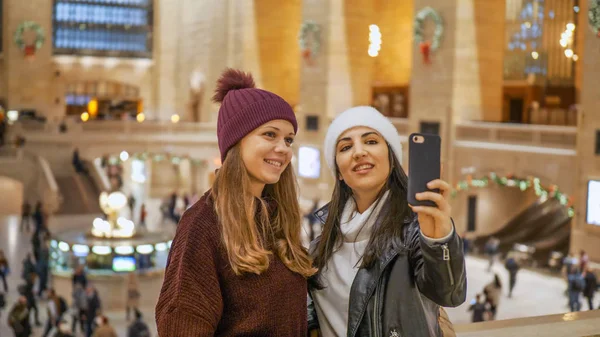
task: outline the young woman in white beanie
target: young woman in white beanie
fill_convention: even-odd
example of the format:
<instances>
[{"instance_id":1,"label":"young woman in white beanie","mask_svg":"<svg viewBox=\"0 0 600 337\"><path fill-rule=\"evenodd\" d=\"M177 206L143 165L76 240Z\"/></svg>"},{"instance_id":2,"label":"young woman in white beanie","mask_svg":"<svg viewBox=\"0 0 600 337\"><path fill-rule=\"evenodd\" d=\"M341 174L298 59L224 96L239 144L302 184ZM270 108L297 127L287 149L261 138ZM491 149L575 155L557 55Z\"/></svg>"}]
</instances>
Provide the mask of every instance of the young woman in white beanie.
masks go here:
<instances>
[{"instance_id":1,"label":"young woman in white beanie","mask_svg":"<svg viewBox=\"0 0 600 337\"><path fill-rule=\"evenodd\" d=\"M454 307L463 303L466 295L466 279L462 243L453 226L448 199L450 188L447 182L439 179L429 183L429 189L439 189L441 193L425 192L417 194L417 200L432 200L438 207L419 206L411 207L407 201L408 178L402 168L402 149L400 137L390 121L373 108L362 106L346 110L331 123L326 136L324 152L328 166L337 179L330 203L315 213L324 225L322 234L311 243L310 251L319 272L309 280L309 331L319 329L322 337L343 336L388 336L419 337L442 336L446 334L445 326L440 326L440 306Z\"/></svg>"}]
</instances>

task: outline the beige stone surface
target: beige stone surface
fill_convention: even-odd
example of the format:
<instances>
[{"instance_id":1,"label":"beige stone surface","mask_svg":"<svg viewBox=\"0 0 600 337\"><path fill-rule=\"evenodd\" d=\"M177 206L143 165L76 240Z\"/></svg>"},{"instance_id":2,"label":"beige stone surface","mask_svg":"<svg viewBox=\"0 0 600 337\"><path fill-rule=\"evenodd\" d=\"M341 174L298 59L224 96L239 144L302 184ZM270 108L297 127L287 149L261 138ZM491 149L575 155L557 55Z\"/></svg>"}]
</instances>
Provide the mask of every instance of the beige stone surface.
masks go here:
<instances>
[{"instance_id":1,"label":"beige stone surface","mask_svg":"<svg viewBox=\"0 0 600 337\"><path fill-rule=\"evenodd\" d=\"M575 167L574 175L576 179L578 192L576 196L576 217L574 222L571 246L571 250L585 249L593 260L600 260L600 227L586 223L587 202L587 180L600 178L600 157L595 154L596 133L600 128L600 115L596 112L600 104L600 97L598 89L598 78L600 78L600 41L593 31L586 27L583 31L582 49L583 53L581 61L582 65L581 107L583 111L578 131L578 156ZM585 14L587 4L581 9Z\"/></svg>"},{"instance_id":2,"label":"beige stone surface","mask_svg":"<svg viewBox=\"0 0 600 337\"><path fill-rule=\"evenodd\" d=\"M373 85L382 86L407 86L410 80L413 52L413 15L414 11L413 6L413 1L398 1L376 0L375 4L374 23L379 25L382 35L382 48L379 54L374 61Z\"/></svg>"},{"instance_id":3,"label":"beige stone surface","mask_svg":"<svg viewBox=\"0 0 600 337\"><path fill-rule=\"evenodd\" d=\"M281 96L293 106L299 104L300 72L301 59L298 41L298 35L302 18L302 0L281 1L277 0L254 0L256 32L260 57L260 64L262 79L262 87Z\"/></svg>"}]
</instances>

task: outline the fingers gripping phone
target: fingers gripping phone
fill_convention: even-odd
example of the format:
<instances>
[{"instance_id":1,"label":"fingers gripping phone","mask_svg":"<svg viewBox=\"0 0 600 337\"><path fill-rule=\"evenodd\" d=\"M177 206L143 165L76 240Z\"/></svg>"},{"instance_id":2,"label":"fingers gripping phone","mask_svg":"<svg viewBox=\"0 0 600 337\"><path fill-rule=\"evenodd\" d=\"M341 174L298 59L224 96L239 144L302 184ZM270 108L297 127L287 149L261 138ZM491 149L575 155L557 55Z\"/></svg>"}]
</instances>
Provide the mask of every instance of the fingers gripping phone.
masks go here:
<instances>
[{"instance_id":1,"label":"fingers gripping phone","mask_svg":"<svg viewBox=\"0 0 600 337\"><path fill-rule=\"evenodd\" d=\"M437 207L433 201L427 200L416 200L416 194L427 191L431 191L439 193L439 189L428 189L426 184L431 181L440 178L440 171L441 165L440 161L441 151L441 139L438 135L428 134L414 133L409 136L409 161L408 184L408 195L407 197L408 203L414 206L430 206Z\"/></svg>"}]
</instances>

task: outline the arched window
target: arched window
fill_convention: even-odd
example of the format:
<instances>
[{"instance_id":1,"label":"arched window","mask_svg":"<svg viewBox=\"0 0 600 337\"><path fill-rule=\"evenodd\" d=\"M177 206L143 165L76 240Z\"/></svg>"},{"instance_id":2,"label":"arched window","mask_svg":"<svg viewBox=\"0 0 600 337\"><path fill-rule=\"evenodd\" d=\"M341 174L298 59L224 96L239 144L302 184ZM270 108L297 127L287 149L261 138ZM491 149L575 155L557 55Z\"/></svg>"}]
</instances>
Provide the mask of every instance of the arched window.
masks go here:
<instances>
[{"instance_id":1,"label":"arched window","mask_svg":"<svg viewBox=\"0 0 600 337\"><path fill-rule=\"evenodd\" d=\"M152 0L55 0L53 15L53 33L54 53L59 54L128 57L136 57L151 58L152 52L152 41L153 13Z\"/></svg>"}]
</instances>

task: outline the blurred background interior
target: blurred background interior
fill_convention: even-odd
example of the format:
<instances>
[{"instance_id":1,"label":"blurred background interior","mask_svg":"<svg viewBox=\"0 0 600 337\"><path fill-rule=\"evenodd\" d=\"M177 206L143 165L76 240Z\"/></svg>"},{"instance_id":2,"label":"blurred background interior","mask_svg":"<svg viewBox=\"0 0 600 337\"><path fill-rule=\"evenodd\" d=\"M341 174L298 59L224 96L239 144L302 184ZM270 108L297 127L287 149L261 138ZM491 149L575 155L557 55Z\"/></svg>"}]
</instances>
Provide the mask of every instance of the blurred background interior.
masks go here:
<instances>
[{"instance_id":1,"label":"blurred background interior","mask_svg":"<svg viewBox=\"0 0 600 337\"><path fill-rule=\"evenodd\" d=\"M34 336L44 336L49 315L63 317L61 327L49 329L49 337L62 328L84 337L95 325L89 317L100 316L122 336L143 330L144 322L155 336L154 311L172 238L180 215L210 187L220 163L216 134L217 105L210 101L217 77L226 66L253 72L258 87L275 92L293 105L300 125L292 162L298 177L306 243L320 233L320 224L310 213L327 202L334 183L323 162L321 147L328 124L336 114L354 105L372 105L390 118L402 137L406 170L407 136L414 131L441 135L444 178L453 185L452 204L456 228L467 244L468 297L464 305L448 310L459 336L584 336L600 332L600 310L596 293L600 263L600 0L27 0L0 0L0 250L0 307L0 336L14 333L6 322L21 294L30 310Z\"/></svg>"}]
</instances>

